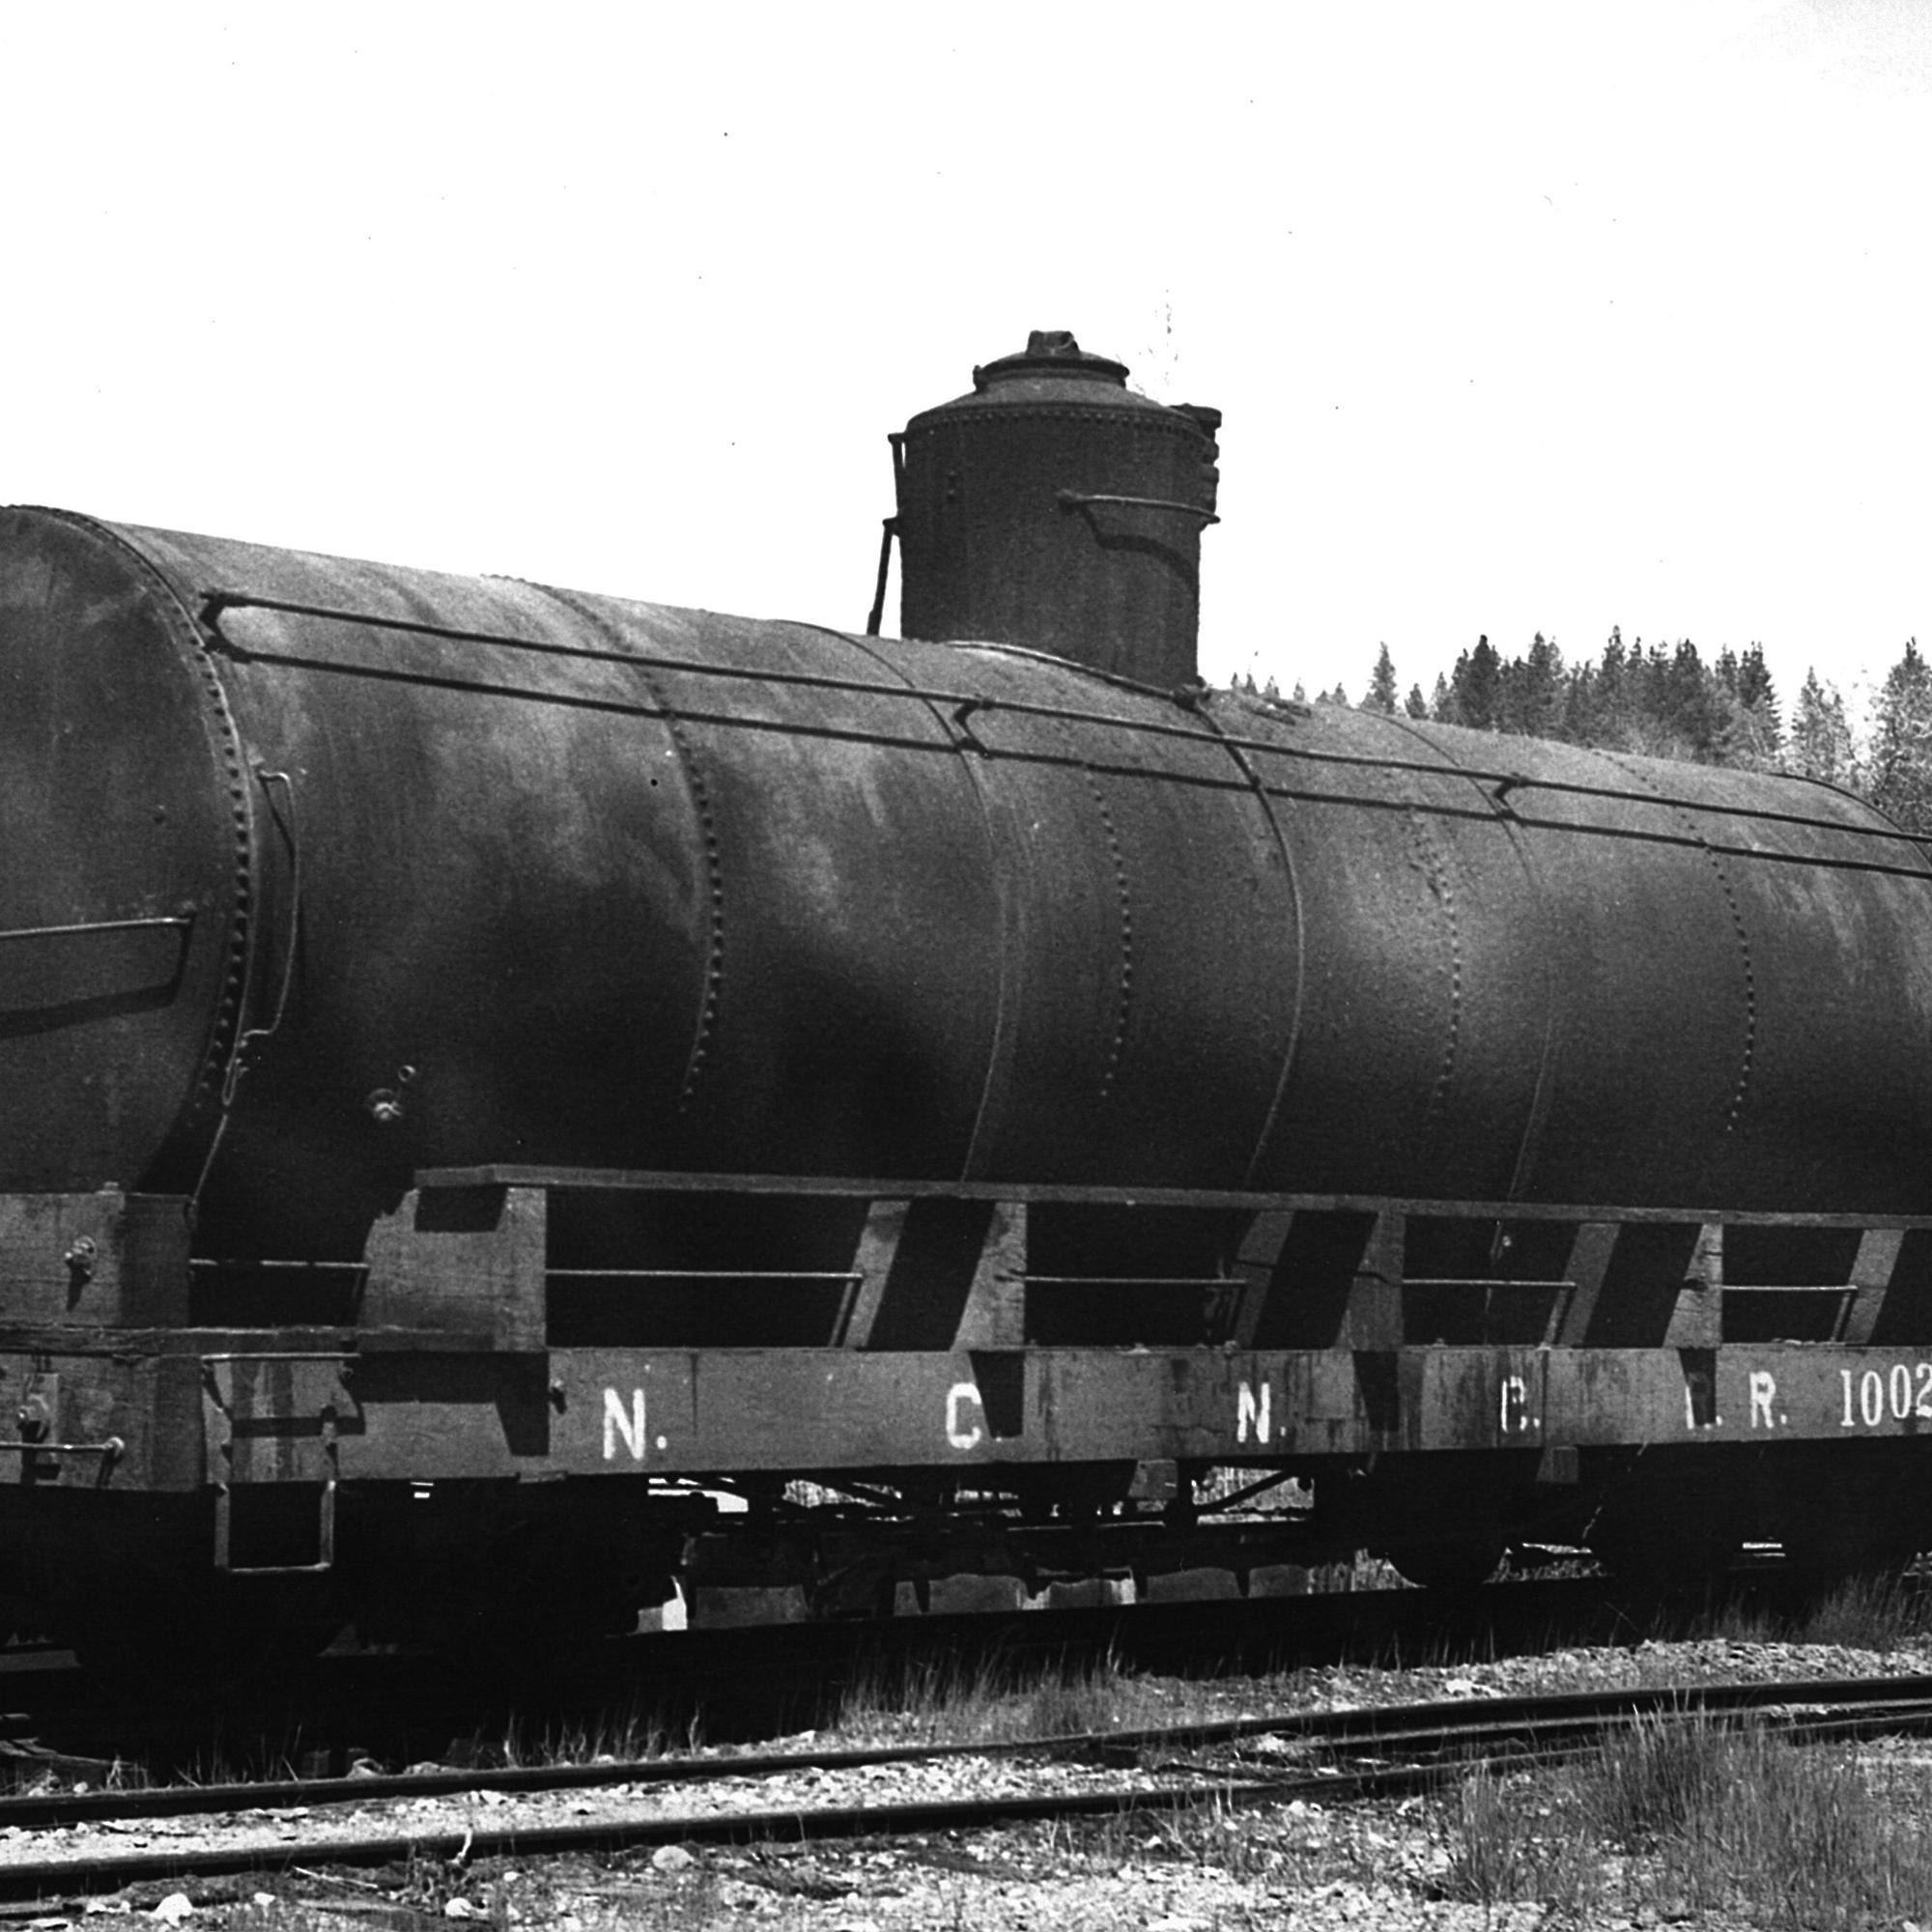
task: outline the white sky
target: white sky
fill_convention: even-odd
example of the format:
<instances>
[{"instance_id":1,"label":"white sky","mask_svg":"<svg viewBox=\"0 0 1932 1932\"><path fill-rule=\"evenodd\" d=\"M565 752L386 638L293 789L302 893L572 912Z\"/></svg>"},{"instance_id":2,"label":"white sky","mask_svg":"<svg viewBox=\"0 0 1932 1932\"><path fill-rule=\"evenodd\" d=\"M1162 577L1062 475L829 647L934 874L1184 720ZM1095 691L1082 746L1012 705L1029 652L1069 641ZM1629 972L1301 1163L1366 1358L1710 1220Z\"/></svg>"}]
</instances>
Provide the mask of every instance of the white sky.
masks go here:
<instances>
[{"instance_id":1,"label":"white sky","mask_svg":"<svg viewBox=\"0 0 1932 1932\"><path fill-rule=\"evenodd\" d=\"M1590 656L1607 633L1765 647L1787 705L1808 663L1854 695L1932 628L1932 384L1927 355L1932 186L1932 8L1899 0L1643 5L905 6L65 6L0 0L0 175L6 182L0 495L138 522L857 628L892 495L885 436L1041 326L1127 362L1148 394L1224 409L1222 523L1204 544L1204 668L1361 691L1379 640L1425 689L1481 631L1513 653L1539 628Z\"/></svg>"}]
</instances>

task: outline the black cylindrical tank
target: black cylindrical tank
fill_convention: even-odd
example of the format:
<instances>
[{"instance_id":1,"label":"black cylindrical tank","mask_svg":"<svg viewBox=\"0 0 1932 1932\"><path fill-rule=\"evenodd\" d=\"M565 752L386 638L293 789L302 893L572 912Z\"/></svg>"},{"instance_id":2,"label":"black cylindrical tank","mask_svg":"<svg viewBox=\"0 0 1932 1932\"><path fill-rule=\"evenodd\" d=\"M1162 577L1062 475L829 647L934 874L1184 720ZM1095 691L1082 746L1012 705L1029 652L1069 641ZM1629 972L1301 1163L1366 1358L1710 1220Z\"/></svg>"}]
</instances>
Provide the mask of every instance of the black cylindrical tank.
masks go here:
<instances>
[{"instance_id":1,"label":"black cylindrical tank","mask_svg":"<svg viewBox=\"0 0 1932 1932\"><path fill-rule=\"evenodd\" d=\"M1932 1214L1932 869L1917 843L1854 798L1809 783L1188 690L1169 698L1002 645L910 644L14 510L0 530L0 1192L203 1188L203 1238L235 1252L348 1246L416 1168L482 1162L1557 1205L1695 1212Z\"/></svg>"},{"instance_id":2,"label":"black cylindrical tank","mask_svg":"<svg viewBox=\"0 0 1932 1932\"><path fill-rule=\"evenodd\" d=\"M1082 351L1068 331L1033 331L1027 350L974 370L974 392L912 418L900 441L896 523L902 553L901 628L909 639L992 640L1026 646L1169 689L1196 676L1201 529L1214 519L1218 412L1197 407L1166 408L1127 390L1125 365Z\"/></svg>"}]
</instances>

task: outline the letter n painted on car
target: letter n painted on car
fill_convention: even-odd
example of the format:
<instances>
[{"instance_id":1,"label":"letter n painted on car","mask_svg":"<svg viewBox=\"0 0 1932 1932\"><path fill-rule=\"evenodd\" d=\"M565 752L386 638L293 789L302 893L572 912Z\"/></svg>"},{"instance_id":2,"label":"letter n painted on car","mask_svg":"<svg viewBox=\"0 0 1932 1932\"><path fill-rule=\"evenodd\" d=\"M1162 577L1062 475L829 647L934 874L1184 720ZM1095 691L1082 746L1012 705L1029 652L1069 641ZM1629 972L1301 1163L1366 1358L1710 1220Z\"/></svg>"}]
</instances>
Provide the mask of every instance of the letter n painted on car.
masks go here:
<instances>
[{"instance_id":1,"label":"letter n painted on car","mask_svg":"<svg viewBox=\"0 0 1932 1932\"><path fill-rule=\"evenodd\" d=\"M646 1448L646 1412L644 1392L640 1387L634 1390L628 1411L617 1390L608 1387L604 1393L604 1418L603 1456L606 1463L616 1460L620 1438L633 1461L642 1462Z\"/></svg>"}]
</instances>

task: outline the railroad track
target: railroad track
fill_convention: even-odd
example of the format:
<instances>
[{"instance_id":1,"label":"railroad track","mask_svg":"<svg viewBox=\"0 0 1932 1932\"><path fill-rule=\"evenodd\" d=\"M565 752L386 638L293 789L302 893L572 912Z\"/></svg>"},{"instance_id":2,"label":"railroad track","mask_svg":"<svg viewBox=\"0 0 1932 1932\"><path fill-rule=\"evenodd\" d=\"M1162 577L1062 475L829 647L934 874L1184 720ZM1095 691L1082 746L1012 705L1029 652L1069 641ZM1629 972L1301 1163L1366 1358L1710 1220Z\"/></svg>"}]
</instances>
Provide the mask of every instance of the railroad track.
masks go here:
<instances>
[{"instance_id":1,"label":"railroad track","mask_svg":"<svg viewBox=\"0 0 1932 1932\"><path fill-rule=\"evenodd\" d=\"M657 1758L634 1762L145 1790L52 1794L0 1801L0 1845L21 1846L31 1833L74 1833L57 1857L0 1858L0 1899L43 1901L137 1887L309 1868L622 1853L659 1845L883 1837L1020 1822L1173 1810L1211 1801L1247 1805L1310 1798L1325 1804L1424 1791L1468 1775L1477 1763L1509 1769L1577 1754L1639 1722L1756 1723L1804 1741L1932 1733L1932 1677L1635 1690L1258 1716L1077 1736L944 1745ZM879 1795L877 1775L951 1759L981 1760L981 1790L970 1798ZM585 1820L533 1808L541 1799L602 1788L623 1794L616 1805ZM163 1820L204 1820L191 1836L122 1850L107 1833ZM424 1802L467 1799L494 1806L424 1817ZM1054 1768L1045 1790L1016 1774L1025 1765ZM800 1803L797 1786L809 1776L818 1795Z\"/></svg>"}]
</instances>

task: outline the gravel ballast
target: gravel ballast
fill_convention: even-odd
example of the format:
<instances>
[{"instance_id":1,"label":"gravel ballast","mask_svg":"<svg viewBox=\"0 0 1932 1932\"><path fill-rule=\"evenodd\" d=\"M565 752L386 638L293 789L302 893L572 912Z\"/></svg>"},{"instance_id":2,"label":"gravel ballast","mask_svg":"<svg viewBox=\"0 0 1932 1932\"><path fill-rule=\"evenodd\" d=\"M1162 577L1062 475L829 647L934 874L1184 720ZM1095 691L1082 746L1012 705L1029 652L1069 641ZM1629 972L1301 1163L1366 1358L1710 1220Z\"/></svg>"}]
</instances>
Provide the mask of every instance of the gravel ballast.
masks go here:
<instances>
[{"instance_id":1,"label":"gravel ballast","mask_svg":"<svg viewBox=\"0 0 1932 1932\"><path fill-rule=\"evenodd\" d=\"M549 1793L494 1792L86 1825L0 1835L0 1866L70 1858L103 1864L119 1854L275 1848L289 1862L278 1874L174 1887L155 1883L42 1913L41 1924L133 1914L264 1932L298 1926L423 1922L429 1917L586 1932L635 1925L690 1931L746 1923L836 1932L938 1927L979 1932L1049 1926L1175 1932L1311 1926L1509 1928L1546 1923L1545 1905L1456 1896L1454 1795L1326 1805L1315 1803L1209 1804L1181 1813L1053 1822L828 1843L668 1844L611 1857L450 1859L444 1849L469 1835L643 1815L703 1817L737 1808L784 1813L891 1802L1036 1795L1160 1778L1160 1767L1125 1773L1053 1760L986 1755L904 1764ZM1932 1648L1901 1647L1881 1654L1839 1645L1711 1638L1399 1670L1343 1666L1266 1680L1136 1680L1128 1722L1265 1714L1654 1685L1820 1680L1932 1673ZM329 1871L329 1840L373 1834L418 1840L424 1853L369 1872ZM1650 1905L1590 1920L1612 1928L1668 1922L1716 1928L1742 1922ZM1894 1771L1919 1766L1921 1747L1878 1747ZM881 1742L879 1730L843 1741Z\"/></svg>"}]
</instances>

